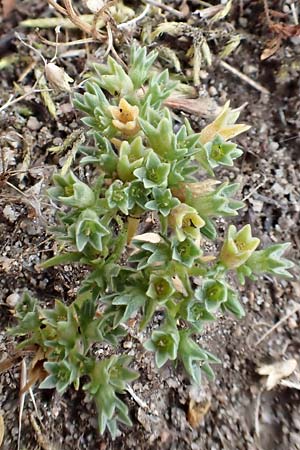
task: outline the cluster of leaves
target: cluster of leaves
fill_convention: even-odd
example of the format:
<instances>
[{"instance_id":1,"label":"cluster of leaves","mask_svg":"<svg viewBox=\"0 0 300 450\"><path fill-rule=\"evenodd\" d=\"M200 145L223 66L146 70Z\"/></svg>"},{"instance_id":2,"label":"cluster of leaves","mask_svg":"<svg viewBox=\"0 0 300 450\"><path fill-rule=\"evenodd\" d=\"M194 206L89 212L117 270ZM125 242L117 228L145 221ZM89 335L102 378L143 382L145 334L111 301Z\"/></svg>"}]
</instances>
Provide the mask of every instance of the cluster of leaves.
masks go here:
<instances>
[{"instance_id":1,"label":"cluster of leaves","mask_svg":"<svg viewBox=\"0 0 300 450\"><path fill-rule=\"evenodd\" d=\"M46 361L44 367L48 375L40 387L55 387L61 393L71 384L78 388L82 376L90 380L83 386L95 400L99 413L99 428L101 433L107 427L114 437L117 432L117 420L129 425L128 409L117 395L124 392L127 383L136 378L137 374L128 368L130 357L114 355L97 361L91 350L92 344L105 342L115 346L126 333L126 323L134 316L140 320L140 329L145 330L157 310L163 312L163 321L145 343L145 348L153 352L158 368L168 361L181 362L193 382L200 383L202 372L213 379L211 364L219 362L216 357L198 345L195 338L209 321L215 320L219 312L233 314L239 318L245 316L235 288L230 283L228 274L236 273L241 281L263 273L288 277L292 263L281 256L288 244L278 244L256 252L260 240L252 236L249 224L239 230L230 224L219 254L205 254L205 241L218 239L215 218L236 216L243 203L233 197L239 186L205 177L199 182L199 169L213 177L217 166L233 166L233 161L243 153L230 139L249 127L236 123L240 111L230 109L227 103L215 121L198 133L194 132L188 121L175 130L171 112L162 105L175 86L167 71L151 74L151 68L157 56L155 52L147 54L144 48L132 47L128 72L111 57L106 65L95 64L95 76L85 83L85 94L76 96L74 103L85 115L83 122L90 128L89 135L95 141L93 146L81 148L81 164L88 164L95 170L92 182L86 183L71 172L64 176L54 175L54 185L49 191L50 198L60 206L56 236L63 244L63 251L45 263L44 267L69 263L79 263L90 267L90 272L82 284L75 301L68 307L58 300L53 309L42 309L27 295L17 311L19 323L11 332L27 337L22 346L35 345L42 349ZM157 232L137 235L138 226L150 214L155 217Z\"/></svg>"}]
</instances>

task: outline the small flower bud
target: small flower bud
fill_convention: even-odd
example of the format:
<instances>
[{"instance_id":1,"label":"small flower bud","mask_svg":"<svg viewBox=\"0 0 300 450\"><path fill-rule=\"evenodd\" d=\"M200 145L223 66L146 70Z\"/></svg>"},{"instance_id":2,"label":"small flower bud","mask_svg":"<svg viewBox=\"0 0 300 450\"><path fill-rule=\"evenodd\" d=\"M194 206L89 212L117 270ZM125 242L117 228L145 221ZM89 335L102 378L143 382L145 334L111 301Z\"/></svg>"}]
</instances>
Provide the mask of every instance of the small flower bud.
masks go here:
<instances>
[{"instance_id":1,"label":"small flower bud","mask_svg":"<svg viewBox=\"0 0 300 450\"><path fill-rule=\"evenodd\" d=\"M195 209L183 203L170 210L172 211L169 217L169 225L176 233L177 238L180 242L184 241L187 236L191 237L193 239L197 239L199 236L199 229L205 225L204 220L200 217Z\"/></svg>"},{"instance_id":2,"label":"small flower bud","mask_svg":"<svg viewBox=\"0 0 300 450\"><path fill-rule=\"evenodd\" d=\"M138 119L139 109L137 106L133 106L128 103L123 97L119 102L119 106L110 106L109 109L113 118L112 122L114 126L126 136L131 136L137 133L140 128L137 119Z\"/></svg>"},{"instance_id":3,"label":"small flower bud","mask_svg":"<svg viewBox=\"0 0 300 450\"><path fill-rule=\"evenodd\" d=\"M173 285L171 281L168 277L152 274L150 277L150 282L149 287L146 293L147 296L156 301L160 303L164 303L174 294L175 290Z\"/></svg>"},{"instance_id":4,"label":"small flower bud","mask_svg":"<svg viewBox=\"0 0 300 450\"><path fill-rule=\"evenodd\" d=\"M224 243L220 253L220 262L224 264L228 269L233 269L237 268L246 262L259 244L260 240L251 236L251 229L250 225L247 225L237 232L235 225L230 225L228 229L227 235Z\"/></svg>"}]
</instances>

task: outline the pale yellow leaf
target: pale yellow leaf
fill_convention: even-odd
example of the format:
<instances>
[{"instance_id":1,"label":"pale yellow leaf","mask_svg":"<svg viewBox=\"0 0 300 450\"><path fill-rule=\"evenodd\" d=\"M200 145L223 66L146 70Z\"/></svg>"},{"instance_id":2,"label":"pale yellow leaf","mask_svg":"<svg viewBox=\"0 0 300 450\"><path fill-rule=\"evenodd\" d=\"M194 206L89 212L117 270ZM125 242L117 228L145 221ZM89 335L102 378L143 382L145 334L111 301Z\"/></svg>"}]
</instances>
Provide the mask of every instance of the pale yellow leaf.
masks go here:
<instances>
[{"instance_id":1,"label":"pale yellow leaf","mask_svg":"<svg viewBox=\"0 0 300 450\"><path fill-rule=\"evenodd\" d=\"M160 234L148 232L150 233L145 233L140 235L136 235L134 238L134 240L146 242L153 243L159 243L161 240Z\"/></svg>"},{"instance_id":2,"label":"pale yellow leaf","mask_svg":"<svg viewBox=\"0 0 300 450\"><path fill-rule=\"evenodd\" d=\"M232 5L232 0L229 0L224 6L224 8L216 14L210 19L210 22L211 24L223 19L228 15L231 9Z\"/></svg>"}]
</instances>

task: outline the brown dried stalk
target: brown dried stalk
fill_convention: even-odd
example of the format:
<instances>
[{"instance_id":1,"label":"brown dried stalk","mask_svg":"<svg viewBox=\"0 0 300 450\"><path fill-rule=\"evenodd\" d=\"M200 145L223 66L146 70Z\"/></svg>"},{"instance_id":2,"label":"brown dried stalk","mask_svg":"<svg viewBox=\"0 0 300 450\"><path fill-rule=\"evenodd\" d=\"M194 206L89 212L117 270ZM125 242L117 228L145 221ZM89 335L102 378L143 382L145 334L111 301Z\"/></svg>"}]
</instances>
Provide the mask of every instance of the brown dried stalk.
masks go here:
<instances>
[{"instance_id":1,"label":"brown dried stalk","mask_svg":"<svg viewBox=\"0 0 300 450\"><path fill-rule=\"evenodd\" d=\"M91 35L96 39L102 42L106 40L107 36L102 34L97 30L95 26L88 24L84 21L81 18L75 11L72 4L72 0L63 0L64 7L60 5L54 0L48 0L48 2L56 11L65 16L77 27L82 30L85 34Z\"/></svg>"}]
</instances>

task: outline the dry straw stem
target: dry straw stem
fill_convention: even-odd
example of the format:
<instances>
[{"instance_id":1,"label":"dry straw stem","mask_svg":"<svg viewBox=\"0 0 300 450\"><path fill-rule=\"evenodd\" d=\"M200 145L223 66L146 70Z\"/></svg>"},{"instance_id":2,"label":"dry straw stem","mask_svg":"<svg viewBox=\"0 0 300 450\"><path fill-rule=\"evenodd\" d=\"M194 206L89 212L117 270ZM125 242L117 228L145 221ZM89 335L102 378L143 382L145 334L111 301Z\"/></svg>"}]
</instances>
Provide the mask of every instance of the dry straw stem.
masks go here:
<instances>
[{"instance_id":1,"label":"dry straw stem","mask_svg":"<svg viewBox=\"0 0 300 450\"><path fill-rule=\"evenodd\" d=\"M66 17L48 17L50 18L27 19L21 22L20 25L26 28L53 29L57 27L60 27L64 29L76 29L78 28L71 20ZM93 21L94 15L90 14L80 15L81 20L85 23L91 25ZM105 26L104 21L97 24L99 29ZM107 37L103 34L103 40Z\"/></svg>"},{"instance_id":2,"label":"dry straw stem","mask_svg":"<svg viewBox=\"0 0 300 450\"><path fill-rule=\"evenodd\" d=\"M127 392L128 392L136 403L142 408L146 410L149 410L149 407L146 402L139 397L137 395L129 384L126 387Z\"/></svg>"},{"instance_id":3,"label":"dry straw stem","mask_svg":"<svg viewBox=\"0 0 300 450\"><path fill-rule=\"evenodd\" d=\"M179 18L184 18L185 16L183 13L169 6L154 0L143 0L148 4L154 6L158 8L166 11L170 13Z\"/></svg>"},{"instance_id":4,"label":"dry straw stem","mask_svg":"<svg viewBox=\"0 0 300 450\"><path fill-rule=\"evenodd\" d=\"M64 7L60 6L55 0L48 0L48 3L58 12L64 16L68 17L73 24L78 28L85 32L86 34L91 35L96 39L102 42L107 38L97 30L94 23L91 25L82 19L81 16L77 15L70 0L63 0ZM92 16L94 21L96 16Z\"/></svg>"},{"instance_id":5,"label":"dry straw stem","mask_svg":"<svg viewBox=\"0 0 300 450\"><path fill-rule=\"evenodd\" d=\"M255 411L254 413L254 417L255 433L258 438L260 435L260 424L259 420L261 401L261 396L263 392L263 388L261 388L258 393L256 401Z\"/></svg>"},{"instance_id":6,"label":"dry straw stem","mask_svg":"<svg viewBox=\"0 0 300 450\"><path fill-rule=\"evenodd\" d=\"M241 79L257 90L264 94L270 95L270 91L266 88L238 70L222 60L220 60L219 64L224 68L240 78Z\"/></svg>"},{"instance_id":7,"label":"dry straw stem","mask_svg":"<svg viewBox=\"0 0 300 450\"><path fill-rule=\"evenodd\" d=\"M21 363L20 380L20 390L19 413L18 430L18 434L17 449L19 450L20 448L21 437L22 423L22 416L23 412L26 393L27 392L23 392L24 387L26 386L27 378L27 371L25 359L22 359Z\"/></svg>"},{"instance_id":8,"label":"dry straw stem","mask_svg":"<svg viewBox=\"0 0 300 450\"><path fill-rule=\"evenodd\" d=\"M38 93L49 92L52 90L48 89L34 89L33 87L33 89L20 96L21 97L14 98L14 95L11 95L7 101L0 107L0 113L9 107L23 100L27 97L33 94Z\"/></svg>"},{"instance_id":9,"label":"dry straw stem","mask_svg":"<svg viewBox=\"0 0 300 450\"><path fill-rule=\"evenodd\" d=\"M51 445L47 438L46 438L44 434L40 428L33 414L31 412L30 417L30 421L34 430L36 437L38 443L40 447L44 450L55 450L55 447Z\"/></svg>"},{"instance_id":10,"label":"dry straw stem","mask_svg":"<svg viewBox=\"0 0 300 450\"><path fill-rule=\"evenodd\" d=\"M122 23L117 25L117 28L120 29L124 29L129 28L134 25L136 25L137 22L141 20L147 15L150 10L150 5L147 4L145 8L142 13L138 16L132 19L127 22Z\"/></svg>"},{"instance_id":11,"label":"dry straw stem","mask_svg":"<svg viewBox=\"0 0 300 450\"><path fill-rule=\"evenodd\" d=\"M3 442L5 432L5 428L3 416L1 414L0 417L0 448Z\"/></svg>"}]
</instances>

